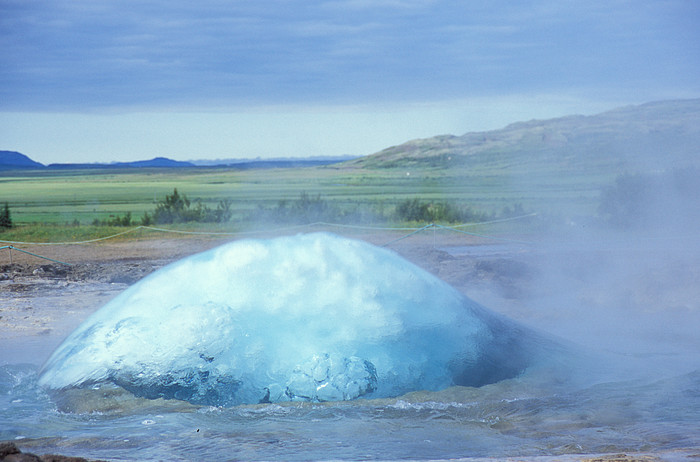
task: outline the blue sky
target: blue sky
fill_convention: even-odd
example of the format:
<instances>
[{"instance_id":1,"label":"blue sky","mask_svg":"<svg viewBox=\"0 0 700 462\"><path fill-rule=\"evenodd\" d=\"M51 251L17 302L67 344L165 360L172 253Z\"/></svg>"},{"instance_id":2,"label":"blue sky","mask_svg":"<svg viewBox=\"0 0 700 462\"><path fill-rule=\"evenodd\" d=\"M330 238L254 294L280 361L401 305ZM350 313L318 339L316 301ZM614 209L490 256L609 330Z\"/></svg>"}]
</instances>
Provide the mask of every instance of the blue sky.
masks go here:
<instances>
[{"instance_id":1,"label":"blue sky","mask_svg":"<svg viewBox=\"0 0 700 462\"><path fill-rule=\"evenodd\" d=\"M338 155L364 155L413 138L499 128L511 122L571 114L591 114L622 105L700 95L700 2L689 0L587 0L470 1L414 0L167 0L0 0L0 149L18 150L41 162L86 162L141 159L162 156L180 159Z\"/></svg>"}]
</instances>

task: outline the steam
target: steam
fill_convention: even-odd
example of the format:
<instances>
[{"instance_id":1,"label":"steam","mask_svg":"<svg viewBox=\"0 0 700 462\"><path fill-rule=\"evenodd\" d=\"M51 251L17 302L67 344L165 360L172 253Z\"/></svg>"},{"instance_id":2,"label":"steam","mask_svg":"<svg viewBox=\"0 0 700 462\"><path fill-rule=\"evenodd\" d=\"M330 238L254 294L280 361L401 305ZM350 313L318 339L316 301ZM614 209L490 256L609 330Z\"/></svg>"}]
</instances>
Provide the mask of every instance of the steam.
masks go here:
<instances>
[{"instance_id":1,"label":"steam","mask_svg":"<svg viewBox=\"0 0 700 462\"><path fill-rule=\"evenodd\" d=\"M668 171L655 174L622 175L600 195L599 216L583 224L572 225L567 229L558 228L546 237L541 237L520 259L530 270L517 300L503 298L500 303L503 310L520 309L519 319L605 355L613 362L613 368L623 377L646 377L650 379L685 373L700 369L700 337L697 333L700 317L700 230L700 176L697 169ZM494 300L486 300L493 307L498 307Z\"/></svg>"},{"instance_id":2,"label":"steam","mask_svg":"<svg viewBox=\"0 0 700 462\"><path fill-rule=\"evenodd\" d=\"M350 400L360 397L390 397L416 390L439 390L454 385L478 386L517 376L537 364L553 364L563 352L555 344L479 306L439 280L387 250L322 232L267 240L241 240L184 259L162 269L129 288L90 317L59 346L44 367L39 384L53 390L117 385L145 398L175 398L199 404L228 405L265 402Z\"/></svg>"}]
</instances>

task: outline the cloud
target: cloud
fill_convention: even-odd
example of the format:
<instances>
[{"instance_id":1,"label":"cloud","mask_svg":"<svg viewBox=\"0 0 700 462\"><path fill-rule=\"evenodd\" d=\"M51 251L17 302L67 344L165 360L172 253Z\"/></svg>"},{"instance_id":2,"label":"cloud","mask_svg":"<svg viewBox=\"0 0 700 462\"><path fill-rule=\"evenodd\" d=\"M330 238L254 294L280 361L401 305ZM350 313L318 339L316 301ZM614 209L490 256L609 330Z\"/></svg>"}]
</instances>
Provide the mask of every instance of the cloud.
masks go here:
<instances>
[{"instance_id":1,"label":"cloud","mask_svg":"<svg viewBox=\"0 0 700 462\"><path fill-rule=\"evenodd\" d=\"M411 10L415 10L419 9L424 10L435 6L438 2L435 0L339 0L335 1L322 2L321 7L337 10L346 10L350 9L361 10L396 9Z\"/></svg>"},{"instance_id":2,"label":"cloud","mask_svg":"<svg viewBox=\"0 0 700 462\"><path fill-rule=\"evenodd\" d=\"M499 0L486 4L445 0L278 0L265 2L206 0L194 3L180 0L143 2L133 0L92 2L87 0L41 1L0 0L0 110L84 110L98 108L281 104L337 104L402 101L423 101L491 95L549 91L635 91L643 101L660 89L697 90L700 36L690 17L699 12L694 3L675 0L646 2L641 7L625 1L586 2L541 0L515 3Z\"/></svg>"}]
</instances>

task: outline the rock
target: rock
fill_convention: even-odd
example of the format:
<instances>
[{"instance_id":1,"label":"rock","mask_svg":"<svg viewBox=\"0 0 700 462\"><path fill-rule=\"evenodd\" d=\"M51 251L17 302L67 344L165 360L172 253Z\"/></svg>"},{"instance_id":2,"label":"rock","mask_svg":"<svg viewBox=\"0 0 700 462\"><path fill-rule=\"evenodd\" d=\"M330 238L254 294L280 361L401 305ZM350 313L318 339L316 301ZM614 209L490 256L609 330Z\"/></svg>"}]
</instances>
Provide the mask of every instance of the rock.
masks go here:
<instances>
[{"instance_id":1,"label":"rock","mask_svg":"<svg viewBox=\"0 0 700 462\"><path fill-rule=\"evenodd\" d=\"M18 454L21 452L14 443L10 442L0 442L0 460L4 460L8 455L14 454Z\"/></svg>"},{"instance_id":2,"label":"rock","mask_svg":"<svg viewBox=\"0 0 700 462\"><path fill-rule=\"evenodd\" d=\"M16 454L11 454L2 459L3 462L42 462L42 460L39 456L29 453L14 453Z\"/></svg>"},{"instance_id":3,"label":"rock","mask_svg":"<svg viewBox=\"0 0 700 462\"><path fill-rule=\"evenodd\" d=\"M0 462L89 462L89 460L81 457L75 457L51 454L40 456L30 453L24 453L12 442L7 441L3 442L0 442ZM103 462L98 460L93 462Z\"/></svg>"}]
</instances>

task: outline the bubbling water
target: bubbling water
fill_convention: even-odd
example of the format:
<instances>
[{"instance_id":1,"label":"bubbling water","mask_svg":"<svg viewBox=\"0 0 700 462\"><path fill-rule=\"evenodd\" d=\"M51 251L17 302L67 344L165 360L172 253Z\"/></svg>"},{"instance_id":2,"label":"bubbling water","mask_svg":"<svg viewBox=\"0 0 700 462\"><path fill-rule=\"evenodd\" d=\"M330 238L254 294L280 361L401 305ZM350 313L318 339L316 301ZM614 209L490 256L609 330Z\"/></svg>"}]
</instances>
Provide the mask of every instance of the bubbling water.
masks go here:
<instances>
[{"instance_id":1,"label":"bubbling water","mask_svg":"<svg viewBox=\"0 0 700 462\"><path fill-rule=\"evenodd\" d=\"M139 397L177 399L197 404L220 405L290 401L335 401L368 398L394 397L415 390L440 390L453 385L477 386L516 376L556 350L551 342L469 300L450 286L393 253L362 242L322 233L263 240L241 240L173 263L135 284L92 315L59 346L44 366L38 384L52 391L119 386Z\"/></svg>"}]
</instances>

